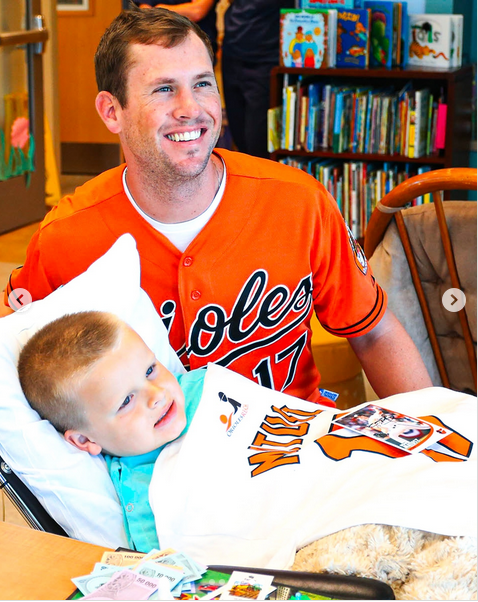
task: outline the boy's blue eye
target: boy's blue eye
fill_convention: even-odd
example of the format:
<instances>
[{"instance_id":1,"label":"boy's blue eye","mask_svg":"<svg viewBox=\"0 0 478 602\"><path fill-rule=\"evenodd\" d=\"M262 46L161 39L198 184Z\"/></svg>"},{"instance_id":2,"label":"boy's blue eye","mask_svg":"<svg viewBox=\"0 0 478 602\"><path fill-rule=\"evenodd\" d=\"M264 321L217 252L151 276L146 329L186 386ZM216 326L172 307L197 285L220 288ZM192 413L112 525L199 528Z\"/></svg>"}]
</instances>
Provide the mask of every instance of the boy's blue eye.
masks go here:
<instances>
[{"instance_id":1,"label":"boy's blue eye","mask_svg":"<svg viewBox=\"0 0 478 602\"><path fill-rule=\"evenodd\" d=\"M155 368L156 364L153 364L147 369L146 373L146 377L150 376L153 372Z\"/></svg>"},{"instance_id":2,"label":"boy's blue eye","mask_svg":"<svg viewBox=\"0 0 478 602\"><path fill-rule=\"evenodd\" d=\"M126 407L132 400L133 395L128 395L125 399L121 405L119 409L120 410Z\"/></svg>"}]
</instances>

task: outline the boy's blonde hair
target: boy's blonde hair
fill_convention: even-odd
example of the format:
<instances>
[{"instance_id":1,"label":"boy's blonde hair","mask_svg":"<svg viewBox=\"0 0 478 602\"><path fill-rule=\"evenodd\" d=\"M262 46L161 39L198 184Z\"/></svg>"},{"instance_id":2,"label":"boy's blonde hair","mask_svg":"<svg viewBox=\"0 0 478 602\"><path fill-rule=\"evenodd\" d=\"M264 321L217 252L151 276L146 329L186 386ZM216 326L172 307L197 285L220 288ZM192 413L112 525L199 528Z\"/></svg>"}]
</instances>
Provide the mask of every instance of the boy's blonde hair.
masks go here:
<instances>
[{"instance_id":1,"label":"boy's blonde hair","mask_svg":"<svg viewBox=\"0 0 478 602\"><path fill-rule=\"evenodd\" d=\"M49 323L32 336L21 351L18 364L19 379L24 393L31 406L45 419L49 420L57 430L64 434L68 429L80 430L86 426L86 419L83 406L75 396L75 389L79 379L86 375L89 368L109 350L113 348L118 340L121 328L119 319L109 313L97 311L90 311L66 315Z\"/></svg>"}]
</instances>

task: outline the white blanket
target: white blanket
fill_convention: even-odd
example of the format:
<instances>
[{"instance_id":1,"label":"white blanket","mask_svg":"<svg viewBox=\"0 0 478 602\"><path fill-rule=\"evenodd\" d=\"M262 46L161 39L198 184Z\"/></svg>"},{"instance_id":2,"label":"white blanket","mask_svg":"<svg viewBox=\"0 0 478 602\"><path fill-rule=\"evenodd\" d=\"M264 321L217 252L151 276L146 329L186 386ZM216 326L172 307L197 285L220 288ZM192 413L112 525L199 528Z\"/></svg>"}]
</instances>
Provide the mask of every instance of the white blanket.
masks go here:
<instances>
[{"instance_id":1,"label":"white blanket","mask_svg":"<svg viewBox=\"0 0 478 602\"><path fill-rule=\"evenodd\" d=\"M380 402L384 407L417 417L438 416L445 426L455 431L432 459L426 452L402 457L389 457L382 452L389 447L341 429L331 432L331 421L338 411L265 389L226 369L209 365L202 399L188 434L167 447L156 463L150 490L150 497L161 547L174 547L190 554L197 560L209 564L231 564L264 567L287 568L292 565L296 550L317 539L351 526L371 523L403 526L448 535L476 535L476 398L441 388L434 388L390 397Z\"/></svg>"}]
</instances>

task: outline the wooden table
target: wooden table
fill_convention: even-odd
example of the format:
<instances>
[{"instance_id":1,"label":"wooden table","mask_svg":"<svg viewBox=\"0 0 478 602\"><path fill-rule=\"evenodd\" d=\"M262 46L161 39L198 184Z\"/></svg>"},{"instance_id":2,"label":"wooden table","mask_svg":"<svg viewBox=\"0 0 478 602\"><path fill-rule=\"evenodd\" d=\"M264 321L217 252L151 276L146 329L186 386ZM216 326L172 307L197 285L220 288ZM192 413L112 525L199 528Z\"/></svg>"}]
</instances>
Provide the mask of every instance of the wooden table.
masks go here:
<instances>
[{"instance_id":1,"label":"wooden table","mask_svg":"<svg viewBox=\"0 0 478 602\"><path fill-rule=\"evenodd\" d=\"M106 548L8 523L0 522L0 564L1 568L0 589L0 600L65 600L76 589L70 578L91 573L95 562L99 561Z\"/></svg>"}]
</instances>

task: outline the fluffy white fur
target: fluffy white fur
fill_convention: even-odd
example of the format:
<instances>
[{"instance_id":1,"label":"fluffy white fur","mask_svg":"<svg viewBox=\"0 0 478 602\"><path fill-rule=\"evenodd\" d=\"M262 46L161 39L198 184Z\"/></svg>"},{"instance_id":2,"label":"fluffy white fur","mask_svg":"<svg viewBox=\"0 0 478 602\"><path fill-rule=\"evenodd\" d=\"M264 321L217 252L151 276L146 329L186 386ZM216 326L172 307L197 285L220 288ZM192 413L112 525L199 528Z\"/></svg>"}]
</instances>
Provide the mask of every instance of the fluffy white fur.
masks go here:
<instances>
[{"instance_id":1,"label":"fluffy white fur","mask_svg":"<svg viewBox=\"0 0 478 602\"><path fill-rule=\"evenodd\" d=\"M348 528L318 540L300 550L296 556L292 569L302 571L327 572L379 579L389 584L394 591L396 599L403 600L477 600L477 540L473 537L449 537L407 528L369 524Z\"/></svg>"}]
</instances>

